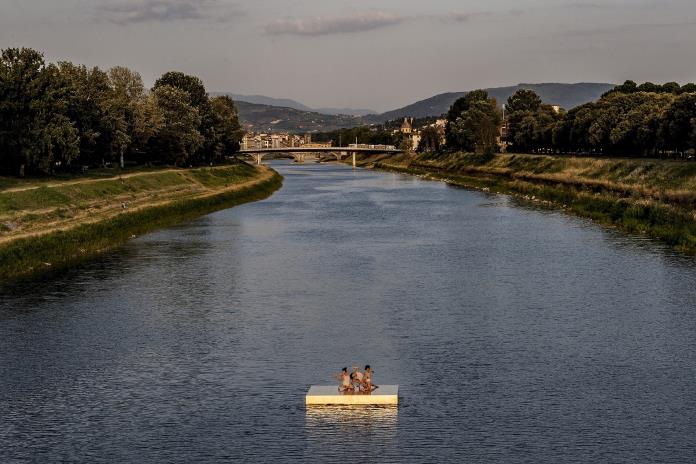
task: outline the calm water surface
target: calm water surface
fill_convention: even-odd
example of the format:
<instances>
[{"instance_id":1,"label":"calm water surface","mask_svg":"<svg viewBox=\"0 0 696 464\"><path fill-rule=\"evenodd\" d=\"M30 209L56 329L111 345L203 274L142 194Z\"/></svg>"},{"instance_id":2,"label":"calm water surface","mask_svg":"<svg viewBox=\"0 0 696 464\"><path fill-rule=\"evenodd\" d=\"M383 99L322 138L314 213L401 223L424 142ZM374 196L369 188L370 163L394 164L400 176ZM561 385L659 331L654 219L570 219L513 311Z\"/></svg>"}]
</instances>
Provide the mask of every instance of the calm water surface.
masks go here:
<instances>
[{"instance_id":1,"label":"calm water surface","mask_svg":"<svg viewBox=\"0 0 696 464\"><path fill-rule=\"evenodd\" d=\"M0 288L0 462L348 462L615 462L693 463L696 446L696 260L675 255L653 242L617 234L580 219L515 205L512 199L447 187L443 184L378 172L354 171L342 165L274 165L286 178L285 187L268 200L212 214L197 221L141 237L105 258L53 279ZM401 384L401 403L398 409L305 409L303 398L309 384L331 384L331 375L345 365L370 362L376 368L376 382Z\"/></svg>"}]
</instances>

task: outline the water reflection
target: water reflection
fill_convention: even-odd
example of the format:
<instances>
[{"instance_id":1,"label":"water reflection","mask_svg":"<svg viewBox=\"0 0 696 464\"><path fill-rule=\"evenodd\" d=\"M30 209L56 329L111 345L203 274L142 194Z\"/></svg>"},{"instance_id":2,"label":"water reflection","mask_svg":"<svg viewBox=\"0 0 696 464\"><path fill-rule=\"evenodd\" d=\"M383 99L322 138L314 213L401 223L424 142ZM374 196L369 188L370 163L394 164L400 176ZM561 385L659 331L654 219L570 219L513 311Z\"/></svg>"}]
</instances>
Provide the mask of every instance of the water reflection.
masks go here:
<instances>
[{"instance_id":1,"label":"water reflection","mask_svg":"<svg viewBox=\"0 0 696 464\"><path fill-rule=\"evenodd\" d=\"M370 456L373 452L382 458L396 452L397 448L398 414L398 406L326 406L308 405L306 409L305 422L305 428L307 444L307 457L328 459L338 450L355 448L356 458Z\"/></svg>"}]
</instances>

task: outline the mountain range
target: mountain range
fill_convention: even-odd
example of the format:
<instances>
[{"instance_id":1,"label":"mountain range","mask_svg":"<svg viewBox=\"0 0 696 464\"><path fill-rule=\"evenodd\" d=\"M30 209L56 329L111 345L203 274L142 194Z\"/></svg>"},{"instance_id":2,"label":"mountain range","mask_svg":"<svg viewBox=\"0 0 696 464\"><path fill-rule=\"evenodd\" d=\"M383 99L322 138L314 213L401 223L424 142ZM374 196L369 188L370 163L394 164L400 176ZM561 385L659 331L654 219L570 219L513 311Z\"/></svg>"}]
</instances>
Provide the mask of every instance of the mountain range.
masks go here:
<instances>
[{"instance_id":1,"label":"mountain range","mask_svg":"<svg viewBox=\"0 0 696 464\"><path fill-rule=\"evenodd\" d=\"M367 110L327 108L321 109L313 109L294 100L259 96L245 96L228 93L216 92L211 95L229 95L236 101L242 123L246 130L261 131L313 132L355 127L360 125L379 124L387 121L409 117L419 118L444 115L458 98L464 96L468 92L455 92L443 93L385 113L375 114ZM518 89L533 89L545 103L557 105L569 109L598 99L616 85L604 83L586 83L568 84L554 83L524 84L487 89L490 96L495 98L501 104Z\"/></svg>"},{"instance_id":2,"label":"mountain range","mask_svg":"<svg viewBox=\"0 0 696 464\"><path fill-rule=\"evenodd\" d=\"M344 108L334 108L330 107L320 108L312 108L297 101L292 99L271 97L260 95L243 95L224 92L212 92L211 96L226 95L237 101L261 105L281 107L295 109L301 111L312 112L330 115L364 116L378 113L376 111L368 109Z\"/></svg>"}]
</instances>

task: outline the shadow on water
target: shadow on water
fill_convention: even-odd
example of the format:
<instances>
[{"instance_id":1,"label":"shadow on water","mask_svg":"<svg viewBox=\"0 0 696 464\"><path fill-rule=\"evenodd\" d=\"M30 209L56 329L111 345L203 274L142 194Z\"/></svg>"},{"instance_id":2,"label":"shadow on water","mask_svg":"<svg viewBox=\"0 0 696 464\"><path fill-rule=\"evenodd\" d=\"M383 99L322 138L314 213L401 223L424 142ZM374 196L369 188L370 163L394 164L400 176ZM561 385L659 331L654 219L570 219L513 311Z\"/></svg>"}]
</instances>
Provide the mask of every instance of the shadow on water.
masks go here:
<instances>
[{"instance_id":1,"label":"shadow on water","mask_svg":"<svg viewBox=\"0 0 696 464\"><path fill-rule=\"evenodd\" d=\"M0 282L0 319L6 311L13 312L13 301L22 301L21 310L30 310L42 302L68 298L78 300L86 295L108 290L128 280L131 273L137 273L143 269L143 265L161 267L161 270L186 268L190 262L202 259L213 250L210 240L211 230L206 226L209 219L205 218L193 222L184 224L162 231L152 233L134 240L104 254L70 268L12 282ZM177 273L166 273L170 277L175 277ZM206 280L201 278L201 284L205 284Z\"/></svg>"}]
</instances>

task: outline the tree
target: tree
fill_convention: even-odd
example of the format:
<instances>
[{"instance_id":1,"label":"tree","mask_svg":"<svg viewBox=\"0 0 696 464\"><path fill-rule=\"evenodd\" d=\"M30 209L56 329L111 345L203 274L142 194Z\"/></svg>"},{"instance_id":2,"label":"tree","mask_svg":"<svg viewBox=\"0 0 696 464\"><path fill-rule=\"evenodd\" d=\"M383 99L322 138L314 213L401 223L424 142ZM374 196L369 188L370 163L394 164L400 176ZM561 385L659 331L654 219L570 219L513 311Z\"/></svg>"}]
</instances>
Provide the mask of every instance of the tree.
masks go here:
<instances>
[{"instance_id":1,"label":"tree","mask_svg":"<svg viewBox=\"0 0 696 464\"><path fill-rule=\"evenodd\" d=\"M667 93L676 94L680 93L681 87L677 82L668 82L662 85L662 93Z\"/></svg>"},{"instance_id":2,"label":"tree","mask_svg":"<svg viewBox=\"0 0 696 464\"><path fill-rule=\"evenodd\" d=\"M67 94L67 115L74 123L79 135L80 145L78 160L83 164L94 164L98 162L103 162L105 156L112 157L113 138L117 137L115 124L109 112L109 107L113 97L108 75L97 67L88 69L85 65L78 65L68 62L60 62L57 66L60 80L58 84L65 87Z\"/></svg>"},{"instance_id":3,"label":"tree","mask_svg":"<svg viewBox=\"0 0 696 464\"><path fill-rule=\"evenodd\" d=\"M137 149L137 140L134 136L137 125L143 122L138 120L138 110L145 100L144 86L140 74L125 67L114 67L109 70L108 75L112 92L112 97L109 103L108 111L114 134L111 145L111 152L117 154L121 168L125 165L124 155Z\"/></svg>"},{"instance_id":4,"label":"tree","mask_svg":"<svg viewBox=\"0 0 696 464\"><path fill-rule=\"evenodd\" d=\"M501 115L497 108L495 99L486 99L472 102L467 110L463 111L457 119L451 125L452 146L455 146L466 151L474 151L489 154L494 153L497 147L497 140L501 123ZM451 142L448 138L448 146Z\"/></svg>"},{"instance_id":5,"label":"tree","mask_svg":"<svg viewBox=\"0 0 696 464\"><path fill-rule=\"evenodd\" d=\"M155 93L151 93L149 96L145 97L137 102L134 108L133 119L133 127L131 135L133 148L131 156L138 155L145 155L141 161L146 162L156 161L159 154L155 152L148 152L148 148L152 147L152 142L159 132L164 123L158 104Z\"/></svg>"},{"instance_id":6,"label":"tree","mask_svg":"<svg viewBox=\"0 0 696 464\"><path fill-rule=\"evenodd\" d=\"M696 93L696 84L692 83L689 83L682 86L679 91L680 94L687 93Z\"/></svg>"},{"instance_id":7,"label":"tree","mask_svg":"<svg viewBox=\"0 0 696 464\"><path fill-rule=\"evenodd\" d=\"M465 96L458 99L454 103L450 108L447 115L447 123L445 128L446 142L449 147L453 149L466 149L467 146L459 144L461 133L454 133L459 129L455 129L456 122L461 117L463 113L468 111L475 103L488 101L488 93L484 90L475 90L467 93Z\"/></svg>"},{"instance_id":8,"label":"tree","mask_svg":"<svg viewBox=\"0 0 696 464\"><path fill-rule=\"evenodd\" d=\"M637 87L637 91L640 92L654 93L658 93L662 92L662 86L655 84L651 82L645 82Z\"/></svg>"},{"instance_id":9,"label":"tree","mask_svg":"<svg viewBox=\"0 0 696 464\"><path fill-rule=\"evenodd\" d=\"M157 80L153 88L154 91L163 86L169 86L183 91L187 93L189 97L189 104L199 109L209 103L207 92L200 78L185 74L181 72L172 71L166 73Z\"/></svg>"},{"instance_id":10,"label":"tree","mask_svg":"<svg viewBox=\"0 0 696 464\"><path fill-rule=\"evenodd\" d=\"M212 154L214 160L220 160L226 155L231 155L239 151L240 145L239 143L243 135L239 122L237 110L233 100L228 96L222 96L211 99L211 106L213 118L213 133L215 141Z\"/></svg>"},{"instance_id":11,"label":"tree","mask_svg":"<svg viewBox=\"0 0 696 464\"><path fill-rule=\"evenodd\" d=\"M67 115L67 91L60 78L58 68L52 65L46 66L42 55L35 50L10 48L2 51L0 58L0 171L24 175L25 171L32 172L52 173L56 167L67 166L79 153L79 139L77 130Z\"/></svg>"},{"instance_id":12,"label":"tree","mask_svg":"<svg viewBox=\"0 0 696 464\"><path fill-rule=\"evenodd\" d=\"M696 131L696 94L692 93L679 95L664 112L660 134L666 148L672 150L676 151L682 154L687 150L691 148L696 148L693 143L693 136Z\"/></svg>"},{"instance_id":13,"label":"tree","mask_svg":"<svg viewBox=\"0 0 696 464\"><path fill-rule=\"evenodd\" d=\"M623 84L615 87L604 94L602 98L607 96L613 93L624 93L629 94L637 92L638 85L634 81L630 80L626 80Z\"/></svg>"},{"instance_id":14,"label":"tree","mask_svg":"<svg viewBox=\"0 0 696 464\"><path fill-rule=\"evenodd\" d=\"M553 149L553 135L555 126L562 117L562 113L557 112L552 106L542 104L542 100L535 92L530 90L520 89L508 99L506 107L508 112L507 121L507 133L506 140L509 144L508 150L515 152L530 152L547 151Z\"/></svg>"},{"instance_id":15,"label":"tree","mask_svg":"<svg viewBox=\"0 0 696 464\"><path fill-rule=\"evenodd\" d=\"M506 111L511 114L516 112L523 111L535 112L538 111L542 104L542 99L534 91L525 89L518 89L513 95L508 98L506 106Z\"/></svg>"},{"instance_id":16,"label":"tree","mask_svg":"<svg viewBox=\"0 0 696 464\"><path fill-rule=\"evenodd\" d=\"M426 126L421 132L421 139L417 151L422 152L439 152L441 149L441 133L436 127L432 126Z\"/></svg>"},{"instance_id":17,"label":"tree","mask_svg":"<svg viewBox=\"0 0 696 464\"><path fill-rule=\"evenodd\" d=\"M199 110L192 105L188 93L178 88L167 85L160 85L154 91L154 97L161 124L159 129L151 141L151 145L159 155L161 160L168 163L183 166L191 163L194 155L201 147L204 141L198 129L201 122Z\"/></svg>"},{"instance_id":18,"label":"tree","mask_svg":"<svg viewBox=\"0 0 696 464\"><path fill-rule=\"evenodd\" d=\"M190 161L198 163L204 162L206 163L211 162L214 157L215 148L217 143L214 132L215 119L212 110L207 92L203 83L200 78L179 72L167 72L162 77L157 80L153 89L155 90L162 86L170 86L181 90L187 93L189 97L190 105L197 109L200 117L200 123L198 129L200 134L203 138L203 142L194 154L192 152Z\"/></svg>"}]
</instances>

